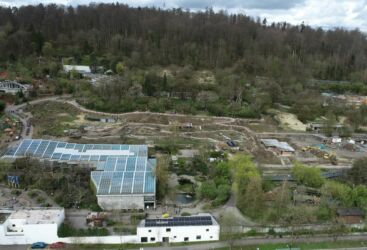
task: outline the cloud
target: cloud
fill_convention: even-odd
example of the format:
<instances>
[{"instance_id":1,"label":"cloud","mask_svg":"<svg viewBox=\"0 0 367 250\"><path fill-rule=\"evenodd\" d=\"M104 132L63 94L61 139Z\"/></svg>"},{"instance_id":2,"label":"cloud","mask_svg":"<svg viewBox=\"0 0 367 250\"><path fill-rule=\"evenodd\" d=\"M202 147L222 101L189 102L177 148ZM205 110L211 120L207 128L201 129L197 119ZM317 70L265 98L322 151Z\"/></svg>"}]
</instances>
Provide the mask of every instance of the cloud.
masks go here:
<instances>
[{"instance_id":1,"label":"cloud","mask_svg":"<svg viewBox=\"0 0 367 250\"><path fill-rule=\"evenodd\" d=\"M229 13L244 13L250 16L263 18L267 18L268 22L286 22L294 24L299 24L303 22L314 27L322 27L326 28L341 27L352 29L357 28L367 32L367 0L287 0L0 0L0 4L7 6L16 6L42 3L47 4L52 3L68 5L88 4L91 2L102 2L109 3L118 2L127 4L134 7L141 6L152 6L164 8L179 8L190 9L194 11L203 10L208 7L212 7L215 11L224 9Z\"/></svg>"}]
</instances>

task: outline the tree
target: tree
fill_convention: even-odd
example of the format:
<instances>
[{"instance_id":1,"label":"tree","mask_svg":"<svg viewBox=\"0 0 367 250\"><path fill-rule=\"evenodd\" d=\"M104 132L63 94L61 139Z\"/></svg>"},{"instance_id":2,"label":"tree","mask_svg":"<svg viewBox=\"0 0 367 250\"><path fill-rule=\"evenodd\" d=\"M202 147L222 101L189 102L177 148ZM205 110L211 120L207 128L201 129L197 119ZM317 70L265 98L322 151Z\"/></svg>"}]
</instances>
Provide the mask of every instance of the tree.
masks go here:
<instances>
[{"instance_id":1,"label":"tree","mask_svg":"<svg viewBox=\"0 0 367 250\"><path fill-rule=\"evenodd\" d=\"M122 75L125 73L126 69L126 68L123 62L118 62L116 65L116 69L115 69L117 73L117 74Z\"/></svg>"},{"instance_id":2,"label":"tree","mask_svg":"<svg viewBox=\"0 0 367 250\"><path fill-rule=\"evenodd\" d=\"M367 185L367 157L363 157L354 161L352 168L348 171L348 176L350 180L352 183L357 185L360 184Z\"/></svg>"},{"instance_id":3,"label":"tree","mask_svg":"<svg viewBox=\"0 0 367 250\"><path fill-rule=\"evenodd\" d=\"M291 173L292 171L292 175L299 184L302 184L310 187L319 188L323 185L324 181L324 179L321 175L321 171L319 168L313 167L307 167L298 163L296 163L293 167Z\"/></svg>"},{"instance_id":4,"label":"tree","mask_svg":"<svg viewBox=\"0 0 367 250\"><path fill-rule=\"evenodd\" d=\"M234 214L229 212L220 215L220 222L221 228L220 226L221 232L221 238L222 238L227 241L231 250L234 246L234 241L238 232L242 232L238 229L240 229L240 224L239 226L238 220Z\"/></svg>"},{"instance_id":5,"label":"tree","mask_svg":"<svg viewBox=\"0 0 367 250\"><path fill-rule=\"evenodd\" d=\"M1 113L4 112L4 111L6 107L6 103L4 101L0 100L0 111Z\"/></svg>"},{"instance_id":6,"label":"tree","mask_svg":"<svg viewBox=\"0 0 367 250\"><path fill-rule=\"evenodd\" d=\"M210 103L217 101L219 97L218 96L215 92L211 91L203 91L199 92L196 98L198 101L204 104L205 109L207 109L207 104Z\"/></svg>"},{"instance_id":7,"label":"tree","mask_svg":"<svg viewBox=\"0 0 367 250\"><path fill-rule=\"evenodd\" d=\"M53 55L54 51L52 44L49 42L45 42L42 49L42 54L47 57L51 57Z\"/></svg>"},{"instance_id":8,"label":"tree","mask_svg":"<svg viewBox=\"0 0 367 250\"><path fill-rule=\"evenodd\" d=\"M199 192L201 197L205 199L213 200L216 198L217 194L217 189L215 184L213 180L209 180L204 182L203 182L200 187L200 191Z\"/></svg>"},{"instance_id":9,"label":"tree","mask_svg":"<svg viewBox=\"0 0 367 250\"><path fill-rule=\"evenodd\" d=\"M239 205L242 209L242 211L244 211L249 215L252 217L258 217L262 211L263 205L263 196L262 181L260 176L256 176L252 178L251 178L247 186L244 194L240 193L238 197L239 201Z\"/></svg>"},{"instance_id":10,"label":"tree","mask_svg":"<svg viewBox=\"0 0 367 250\"><path fill-rule=\"evenodd\" d=\"M168 181L169 177L169 173L168 169L169 165L169 157L166 155L159 155L157 158L157 164L155 169L154 172L157 182L157 198L159 199L163 199L167 194L169 190Z\"/></svg>"},{"instance_id":11,"label":"tree","mask_svg":"<svg viewBox=\"0 0 367 250\"><path fill-rule=\"evenodd\" d=\"M353 203L353 206L360 207L358 208L366 209L367 207L367 187L364 185L359 185L355 187L354 187L351 192L351 199Z\"/></svg>"},{"instance_id":12,"label":"tree","mask_svg":"<svg viewBox=\"0 0 367 250\"><path fill-rule=\"evenodd\" d=\"M337 201L341 203L342 206L347 206L347 207L352 205L352 201L350 196L351 190L351 188L347 185L334 181L327 181L321 190L322 195L328 199L332 199Z\"/></svg>"}]
</instances>

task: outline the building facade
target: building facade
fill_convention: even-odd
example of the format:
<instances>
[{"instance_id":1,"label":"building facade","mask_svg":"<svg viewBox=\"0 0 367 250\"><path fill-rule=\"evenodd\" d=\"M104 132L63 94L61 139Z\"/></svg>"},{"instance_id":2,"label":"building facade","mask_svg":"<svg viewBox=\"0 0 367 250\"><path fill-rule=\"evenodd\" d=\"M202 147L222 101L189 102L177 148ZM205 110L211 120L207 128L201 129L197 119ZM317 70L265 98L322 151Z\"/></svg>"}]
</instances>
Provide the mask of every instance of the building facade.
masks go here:
<instances>
[{"instance_id":1,"label":"building facade","mask_svg":"<svg viewBox=\"0 0 367 250\"><path fill-rule=\"evenodd\" d=\"M57 234L58 228L64 220L65 216L63 208L52 208L48 209L38 208L31 208L33 209L11 210L4 210L0 211L0 216L3 218L0 222L0 245L27 244L31 244L35 242L42 241L49 244L58 241L59 239Z\"/></svg>"},{"instance_id":2,"label":"building facade","mask_svg":"<svg viewBox=\"0 0 367 250\"><path fill-rule=\"evenodd\" d=\"M163 219L148 219L144 220L138 225L137 232L138 240L142 243L147 243L164 242L169 243L190 242L211 241L215 241L219 240L220 231L220 227L214 217L209 214L200 214L193 216L186 216Z\"/></svg>"}]
</instances>

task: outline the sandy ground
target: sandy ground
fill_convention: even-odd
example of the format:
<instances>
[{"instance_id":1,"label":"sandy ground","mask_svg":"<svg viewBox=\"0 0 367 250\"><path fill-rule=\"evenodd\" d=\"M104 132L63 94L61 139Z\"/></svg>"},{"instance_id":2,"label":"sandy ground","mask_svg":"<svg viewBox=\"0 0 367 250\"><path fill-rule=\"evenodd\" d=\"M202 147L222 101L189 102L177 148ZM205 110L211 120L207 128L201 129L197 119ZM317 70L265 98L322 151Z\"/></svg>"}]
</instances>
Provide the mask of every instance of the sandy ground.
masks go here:
<instances>
[{"instance_id":1,"label":"sandy ground","mask_svg":"<svg viewBox=\"0 0 367 250\"><path fill-rule=\"evenodd\" d=\"M279 122L281 127L286 128L288 128L292 130L301 131L306 131L306 125L301 122L294 114L284 112L280 112L278 111L276 115L276 118Z\"/></svg>"}]
</instances>

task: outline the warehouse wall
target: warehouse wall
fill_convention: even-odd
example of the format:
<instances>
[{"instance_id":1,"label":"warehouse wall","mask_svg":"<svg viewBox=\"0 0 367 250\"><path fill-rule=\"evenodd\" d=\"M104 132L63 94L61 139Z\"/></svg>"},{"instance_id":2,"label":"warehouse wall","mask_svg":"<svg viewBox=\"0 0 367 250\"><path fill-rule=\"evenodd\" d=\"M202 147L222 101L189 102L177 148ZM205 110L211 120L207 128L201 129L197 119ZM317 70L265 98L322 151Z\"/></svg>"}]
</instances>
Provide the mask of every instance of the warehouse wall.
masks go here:
<instances>
[{"instance_id":1,"label":"warehouse wall","mask_svg":"<svg viewBox=\"0 0 367 250\"><path fill-rule=\"evenodd\" d=\"M101 208L105 210L127 209L144 209L144 195L97 195L98 203Z\"/></svg>"}]
</instances>

